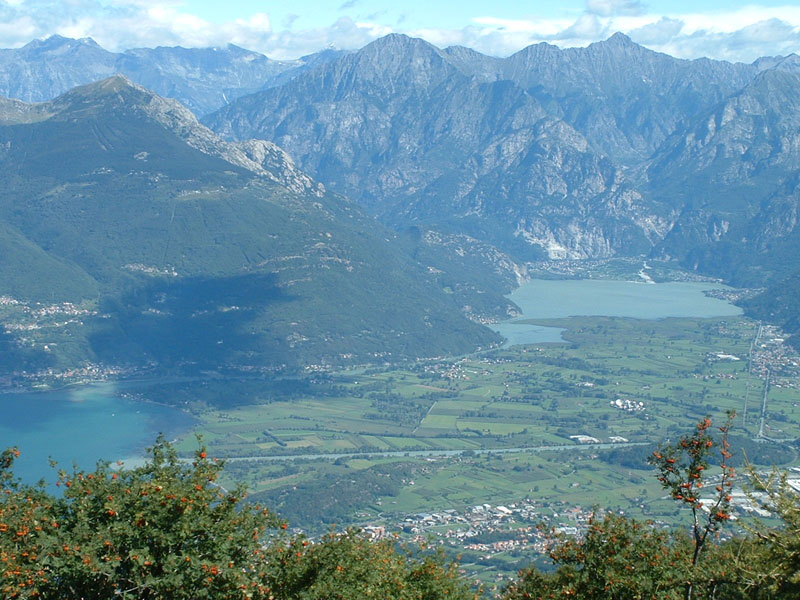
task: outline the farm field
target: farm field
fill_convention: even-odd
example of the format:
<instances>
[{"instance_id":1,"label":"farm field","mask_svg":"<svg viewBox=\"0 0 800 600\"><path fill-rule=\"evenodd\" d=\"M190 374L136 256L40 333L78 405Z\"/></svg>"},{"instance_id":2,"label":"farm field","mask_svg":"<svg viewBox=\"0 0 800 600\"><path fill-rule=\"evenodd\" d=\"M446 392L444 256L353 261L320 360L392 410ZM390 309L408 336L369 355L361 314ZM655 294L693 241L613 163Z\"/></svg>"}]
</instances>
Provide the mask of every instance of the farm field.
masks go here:
<instances>
[{"instance_id":1,"label":"farm field","mask_svg":"<svg viewBox=\"0 0 800 600\"><path fill-rule=\"evenodd\" d=\"M659 500L661 492L644 459L656 444L688 432L697 420L707 415L720 423L729 409L737 411L734 434L752 461L794 463L797 457L791 445L767 442L800 438L800 419L797 362L773 332L762 332L754 345L759 325L744 318L642 320L601 317L576 317L534 323L564 328L565 343L512 347L454 360L429 361L408 367L339 374L317 382L289 399L201 410L197 430L215 455L229 458L228 477L246 482L256 496L281 510L291 521L325 529L330 523L398 523L404 516L441 510L461 511L477 504L503 505L528 500L589 508L594 505L670 519L675 507ZM762 430L761 411L767 367L771 381ZM257 380L239 386L259 398ZM189 435L178 443L187 452L197 442ZM761 430L763 443L752 443Z\"/></svg>"}]
</instances>

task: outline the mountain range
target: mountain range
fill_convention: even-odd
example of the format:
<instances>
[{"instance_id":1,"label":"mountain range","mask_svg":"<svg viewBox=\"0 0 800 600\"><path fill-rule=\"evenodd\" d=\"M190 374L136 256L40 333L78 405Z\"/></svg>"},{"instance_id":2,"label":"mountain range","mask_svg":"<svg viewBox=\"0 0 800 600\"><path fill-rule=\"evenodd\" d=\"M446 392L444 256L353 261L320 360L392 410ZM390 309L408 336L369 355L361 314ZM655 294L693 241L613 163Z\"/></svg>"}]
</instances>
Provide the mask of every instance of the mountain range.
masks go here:
<instances>
[{"instance_id":1,"label":"mountain range","mask_svg":"<svg viewBox=\"0 0 800 600\"><path fill-rule=\"evenodd\" d=\"M542 43L502 60L461 48L439 49L421 40L398 35L385 37L356 52L300 75L286 84L241 98L203 120L226 138L258 137L274 141L296 159L301 167L333 189L350 197L393 226L418 223L451 231L466 231L521 256L545 255L551 258L582 258L651 252L684 260L699 245L715 242L714 224L730 228L731 219L713 196L728 197L730 192L708 178L709 161L699 162L678 142L703 126L727 103L726 131L751 126L740 122L749 113L734 110L733 99L771 93L760 89L780 80L789 95L797 88L798 74L788 59L748 65L707 60L685 61L647 50L621 34L586 48L564 50ZM761 103L778 129L792 130L793 105ZM759 159L740 146L757 140L726 140L730 154L750 163ZM787 145L785 172L773 172L771 195L791 176L792 144ZM697 190L705 181L703 223L696 222ZM764 228L763 218L753 222L748 211L740 211L741 227ZM685 232L700 228L713 231L688 241ZM754 206L770 201L764 190L749 202Z\"/></svg>"},{"instance_id":2,"label":"mountain range","mask_svg":"<svg viewBox=\"0 0 800 600\"><path fill-rule=\"evenodd\" d=\"M0 50L0 95L30 102L48 101L78 86L120 74L160 95L177 99L198 116L211 112L238 97L290 79L296 74L337 57L345 52L329 49L292 61L274 61L261 54L230 44L224 47L202 48L161 47L131 49L121 53L113 53L101 48L92 38L72 39L54 35L42 40L34 40L21 48Z\"/></svg>"},{"instance_id":3,"label":"mountain range","mask_svg":"<svg viewBox=\"0 0 800 600\"><path fill-rule=\"evenodd\" d=\"M440 49L420 39L390 34L355 52L330 51L283 63L233 46L221 49L156 48L110 54L91 41L52 38L0 53L0 93L19 99L0 102L0 164L6 193L0 210L0 244L13 251L0 267L14 295L38 297L56 272L59 295L99 298L107 318L87 341L87 353L113 355L111 340L127 336L139 359L168 360L151 347L158 331L183 328L200 314L227 315L207 331L231 330L231 317L219 307L249 305L236 329L260 340L209 335L205 346L188 343L182 360L198 363L202 346L213 360L223 351L243 365L255 356L268 356L266 363L338 360L343 355L409 357L459 351L495 341L495 335L470 320L507 315L511 308L501 295L525 277L526 261L637 256L678 261L687 268L740 285L769 287L748 309L800 332L791 293L800 272L800 235L796 226L800 193L800 57L766 57L750 64L678 59L639 46L620 33L605 41L572 50L539 43L503 59L459 47ZM224 281L254 293L266 284L270 307L224 297ZM74 84L120 71L146 87L116 76L51 98ZM144 88L182 101L191 111ZM398 287L381 290L389 279Z\"/></svg>"},{"instance_id":4,"label":"mountain range","mask_svg":"<svg viewBox=\"0 0 800 600\"><path fill-rule=\"evenodd\" d=\"M463 232L494 245L522 262L531 258L592 258L639 255L680 261L684 267L722 278L735 285L758 286L788 278L800 268L800 241L797 230L798 199L800 58L796 56L763 58L751 64L678 59L640 47L621 33L584 48L562 49L546 44L533 45L507 58L488 57L465 48L439 49L423 41L396 34L298 76L283 85L240 98L202 120L225 138L262 137L280 145L310 174L396 228L412 225L448 232Z\"/></svg>"}]
</instances>

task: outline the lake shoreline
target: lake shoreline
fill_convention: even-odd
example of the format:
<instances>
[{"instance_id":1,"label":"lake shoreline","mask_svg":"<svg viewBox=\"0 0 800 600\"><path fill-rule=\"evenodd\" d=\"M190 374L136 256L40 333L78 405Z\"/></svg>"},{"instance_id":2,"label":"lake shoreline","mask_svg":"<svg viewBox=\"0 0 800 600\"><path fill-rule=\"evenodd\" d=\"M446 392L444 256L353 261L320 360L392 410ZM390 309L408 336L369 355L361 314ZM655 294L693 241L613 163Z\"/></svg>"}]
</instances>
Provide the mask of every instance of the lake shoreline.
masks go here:
<instances>
[{"instance_id":1,"label":"lake shoreline","mask_svg":"<svg viewBox=\"0 0 800 600\"><path fill-rule=\"evenodd\" d=\"M648 320L689 317L706 318L742 316L742 309L727 300L706 295L706 291L730 288L718 282L680 281L657 282L644 280L594 278L574 279L541 279L533 278L505 296L521 309L521 314L511 319L496 324L491 328L506 339L502 346L554 343L567 343L561 335L566 329L544 326L530 321L579 317L615 317Z\"/></svg>"}]
</instances>

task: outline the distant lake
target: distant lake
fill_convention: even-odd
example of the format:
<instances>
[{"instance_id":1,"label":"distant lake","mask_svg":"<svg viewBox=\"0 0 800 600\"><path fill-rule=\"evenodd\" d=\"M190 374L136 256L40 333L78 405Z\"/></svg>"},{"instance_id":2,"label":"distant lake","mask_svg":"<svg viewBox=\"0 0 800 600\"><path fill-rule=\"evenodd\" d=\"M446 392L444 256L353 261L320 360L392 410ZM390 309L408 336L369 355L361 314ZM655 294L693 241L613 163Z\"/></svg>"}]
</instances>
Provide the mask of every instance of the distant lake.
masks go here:
<instances>
[{"instance_id":1,"label":"distant lake","mask_svg":"<svg viewBox=\"0 0 800 600\"><path fill-rule=\"evenodd\" d=\"M706 296L703 291L726 288L720 284L689 282L650 283L612 280L540 280L534 279L524 284L507 297L522 309L523 316L495 325L494 329L507 339L506 345L530 344L562 341L561 334L563 329L518 323L527 319L545 319L575 316L611 316L641 319L658 319L670 317L697 317L704 318L741 315L742 309L726 301Z\"/></svg>"},{"instance_id":2,"label":"distant lake","mask_svg":"<svg viewBox=\"0 0 800 600\"><path fill-rule=\"evenodd\" d=\"M194 421L189 415L177 409L145 402L136 402L119 397L115 383L95 383L53 391L0 394L0 448L17 445L22 454L16 463L13 472L27 482L32 483L43 477L52 485L55 473L48 465L48 457L52 457L59 462L60 467L70 470L74 460L81 468L92 469L98 459L113 461L141 455L144 448L154 442L159 432L171 439L189 429Z\"/></svg>"}]
</instances>

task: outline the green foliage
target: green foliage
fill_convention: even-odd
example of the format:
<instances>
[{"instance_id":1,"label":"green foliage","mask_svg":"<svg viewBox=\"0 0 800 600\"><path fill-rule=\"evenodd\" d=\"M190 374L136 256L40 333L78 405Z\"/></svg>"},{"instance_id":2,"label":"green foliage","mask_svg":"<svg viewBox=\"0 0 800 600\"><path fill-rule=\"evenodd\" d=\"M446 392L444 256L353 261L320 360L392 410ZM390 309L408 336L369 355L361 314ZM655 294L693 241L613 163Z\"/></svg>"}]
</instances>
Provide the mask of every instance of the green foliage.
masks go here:
<instances>
[{"instance_id":1,"label":"green foliage","mask_svg":"<svg viewBox=\"0 0 800 600\"><path fill-rule=\"evenodd\" d=\"M357 530L349 530L343 534L329 533L320 543L312 544L301 536L284 543L276 544L272 550L278 559L273 561L266 581L277 598L301 598L305 600L321 600L374 598L404 600L432 600L438 598L468 599L477 597L467 584L459 579L454 564L446 567L440 554L416 556L408 549L398 551L393 540L369 542Z\"/></svg>"},{"instance_id":2,"label":"green foliage","mask_svg":"<svg viewBox=\"0 0 800 600\"><path fill-rule=\"evenodd\" d=\"M656 530L650 523L642 523L612 514L605 514L602 519L595 518L590 522L586 536L580 540L559 540L551 552L551 557L558 568L553 574L543 574L534 567L520 573L520 581L507 589L504 596L505 600L520 600L534 598L564 598L636 600L655 598L667 600L681 598L683 585L691 565L686 559L688 545L685 538L674 539L668 532Z\"/></svg>"},{"instance_id":3,"label":"green foliage","mask_svg":"<svg viewBox=\"0 0 800 600\"><path fill-rule=\"evenodd\" d=\"M734 472L726 463L730 455L727 434L733 413L720 429L723 435L717 443L710 434L711 420L706 418L699 422L692 433L653 452L651 463L656 467L661 484L675 500L691 509L692 516L691 539L656 529L652 523L644 523L612 514L591 521L583 539L555 539L551 556L557 568L553 574L544 574L533 568L521 572L519 581L507 588L504 596L506 600L573 597L587 600L612 598L622 600L716 598L739 588L730 551L709 543L724 522L729 519L730 489ZM704 484L709 455L718 447L722 457L722 475L711 507L704 513L698 494Z\"/></svg>"},{"instance_id":4,"label":"green foliage","mask_svg":"<svg viewBox=\"0 0 800 600\"><path fill-rule=\"evenodd\" d=\"M750 467L750 475L755 491L764 493L765 497L761 500L762 506L775 512L780 518L782 523L780 527L768 527L762 522L756 522L752 530L753 535L749 543L743 545L738 563L739 576L746 584L746 593L744 597L756 600L767 599L787 599L800 597L800 501L796 492L788 486L785 475L780 475L774 470L769 476L763 476Z\"/></svg>"},{"instance_id":5,"label":"green foliage","mask_svg":"<svg viewBox=\"0 0 800 600\"><path fill-rule=\"evenodd\" d=\"M0 593L5 598L160 600L307 599L353 599L367 597L423 600L475 598L474 594L458 577L454 567L435 554L414 555L409 551L398 551L392 541L371 542L357 532L332 533L317 542L282 532L287 527L268 510L244 501L245 489L225 490L216 483L223 463L208 458L204 447L197 450L191 463L179 460L173 448L161 437L154 445L145 464L131 469L100 463L94 471L60 471L57 483L65 492L57 499L38 487L20 486L10 471L18 452L10 448L0 456Z\"/></svg>"},{"instance_id":6,"label":"green foliage","mask_svg":"<svg viewBox=\"0 0 800 600\"><path fill-rule=\"evenodd\" d=\"M270 512L255 505L239 505L245 493L241 488L228 492L215 484L222 464L207 459L205 449L198 450L192 464L180 463L174 451L162 438L150 450L150 460L140 468L113 470L103 462L92 472L60 470L57 485L64 488L63 497L55 500L42 495L39 502L21 501L22 487L6 501L32 507L26 513L17 512L18 527L29 530L25 537L31 536L32 548L16 555L28 559L29 567L42 574L25 580L25 598L40 594L46 598L107 598L114 597L134 599L179 598L242 598L241 587L246 587L257 564L261 538L267 528L276 528L280 522Z\"/></svg>"}]
</instances>

